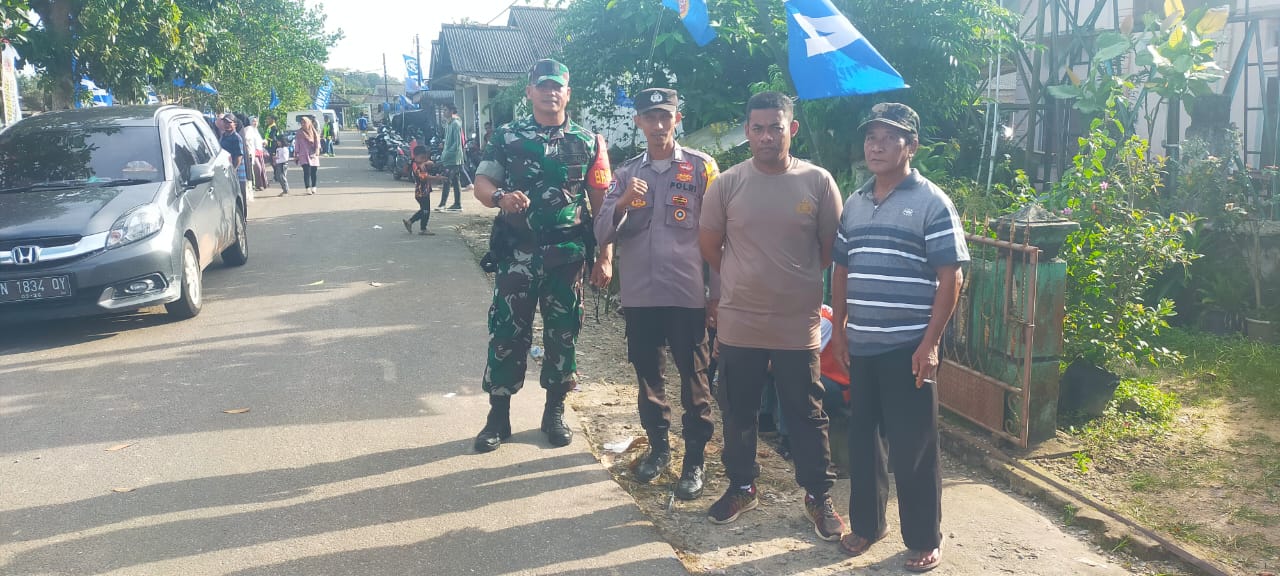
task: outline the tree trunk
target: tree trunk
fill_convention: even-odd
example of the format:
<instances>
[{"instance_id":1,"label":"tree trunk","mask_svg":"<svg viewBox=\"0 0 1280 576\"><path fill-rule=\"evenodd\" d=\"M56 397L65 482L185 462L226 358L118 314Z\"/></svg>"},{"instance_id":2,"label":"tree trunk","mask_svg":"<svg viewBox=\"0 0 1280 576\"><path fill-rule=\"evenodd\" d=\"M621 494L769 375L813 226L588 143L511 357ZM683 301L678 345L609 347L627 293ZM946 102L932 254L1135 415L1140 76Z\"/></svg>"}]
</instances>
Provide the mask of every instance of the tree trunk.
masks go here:
<instances>
[{"instance_id":1,"label":"tree trunk","mask_svg":"<svg viewBox=\"0 0 1280 576\"><path fill-rule=\"evenodd\" d=\"M40 6L34 3L32 7L40 17L41 22L47 31L54 50L58 55L50 64L47 71L52 83L52 108L58 110L72 108L74 101L76 80L72 60L72 47L71 16L74 3L77 13L80 5L77 0L51 0Z\"/></svg>"}]
</instances>

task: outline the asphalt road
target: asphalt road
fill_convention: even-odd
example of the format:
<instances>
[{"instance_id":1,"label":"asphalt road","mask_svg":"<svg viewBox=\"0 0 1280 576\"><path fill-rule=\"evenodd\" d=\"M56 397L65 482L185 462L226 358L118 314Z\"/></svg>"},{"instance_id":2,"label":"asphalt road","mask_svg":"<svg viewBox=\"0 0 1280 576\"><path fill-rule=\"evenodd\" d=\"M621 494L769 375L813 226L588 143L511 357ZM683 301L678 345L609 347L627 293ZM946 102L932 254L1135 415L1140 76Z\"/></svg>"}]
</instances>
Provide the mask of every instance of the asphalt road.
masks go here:
<instances>
[{"instance_id":1,"label":"asphalt road","mask_svg":"<svg viewBox=\"0 0 1280 576\"><path fill-rule=\"evenodd\" d=\"M240 269L215 263L205 271L205 309L195 320L173 323L158 309L125 316L0 328L0 574L312 575L493 574L686 574L673 552L577 437L568 448L551 448L537 429L543 399L534 374L512 408L516 435L496 453L475 456L470 447L488 406L479 384L486 340L485 316L491 290L461 240L446 225L457 215L435 214L437 237L406 235L399 221L414 209L410 186L368 169L358 137L348 133L337 158L322 160L319 195L260 198L250 206L250 261ZM301 171L293 168L290 181L300 190Z\"/></svg>"}]
</instances>

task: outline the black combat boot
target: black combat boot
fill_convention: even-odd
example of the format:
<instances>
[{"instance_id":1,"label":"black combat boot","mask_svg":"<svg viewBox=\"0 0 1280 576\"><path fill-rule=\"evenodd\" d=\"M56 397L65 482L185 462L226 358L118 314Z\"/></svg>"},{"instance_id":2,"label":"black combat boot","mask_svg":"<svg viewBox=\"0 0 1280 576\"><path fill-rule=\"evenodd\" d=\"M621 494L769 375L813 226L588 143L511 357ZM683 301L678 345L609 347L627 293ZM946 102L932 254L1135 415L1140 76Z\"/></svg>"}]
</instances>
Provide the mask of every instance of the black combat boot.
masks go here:
<instances>
[{"instance_id":1,"label":"black combat boot","mask_svg":"<svg viewBox=\"0 0 1280 576\"><path fill-rule=\"evenodd\" d=\"M648 483L659 476L670 465L671 453L668 441L665 434L660 437L650 436L650 449L646 456L637 463L634 470L634 476L637 481L643 483Z\"/></svg>"},{"instance_id":2,"label":"black combat boot","mask_svg":"<svg viewBox=\"0 0 1280 576\"><path fill-rule=\"evenodd\" d=\"M541 429L547 436L550 443L555 446L566 446L572 441L572 432L565 423L563 417L565 408L564 403L566 393L556 393L548 391L541 425Z\"/></svg>"},{"instance_id":3,"label":"black combat boot","mask_svg":"<svg viewBox=\"0 0 1280 576\"><path fill-rule=\"evenodd\" d=\"M475 440L474 448L476 452L489 452L498 448L502 441L511 436L511 430L509 412L511 396L507 395L490 395L489 399L491 408L488 414L486 424L477 436Z\"/></svg>"},{"instance_id":4,"label":"black combat boot","mask_svg":"<svg viewBox=\"0 0 1280 576\"><path fill-rule=\"evenodd\" d=\"M686 443L686 452L682 467L682 474L675 488L675 496L682 500L694 500L702 495L704 484L704 456L705 444Z\"/></svg>"}]
</instances>

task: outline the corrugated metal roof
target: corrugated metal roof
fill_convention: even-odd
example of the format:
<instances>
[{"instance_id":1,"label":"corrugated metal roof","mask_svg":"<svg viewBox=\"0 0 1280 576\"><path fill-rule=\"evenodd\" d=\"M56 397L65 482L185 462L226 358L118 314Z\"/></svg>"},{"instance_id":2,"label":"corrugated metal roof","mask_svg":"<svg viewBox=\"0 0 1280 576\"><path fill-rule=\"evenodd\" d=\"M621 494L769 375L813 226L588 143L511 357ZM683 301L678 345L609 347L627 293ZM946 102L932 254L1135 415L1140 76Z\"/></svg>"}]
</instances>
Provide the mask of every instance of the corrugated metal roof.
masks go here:
<instances>
[{"instance_id":1,"label":"corrugated metal roof","mask_svg":"<svg viewBox=\"0 0 1280 576\"><path fill-rule=\"evenodd\" d=\"M523 73L537 59L525 30L512 27L457 25L443 25L441 35L441 42L445 47L451 73L463 75L485 75L489 73Z\"/></svg>"},{"instance_id":2,"label":"corrugated metal roof","mask_svg":"<svg viewBox=\"0 0 1280 576\"><path fill-rule=\"evenodd\" d=\"M548 57L562 45L555 29L563 9L514 6L509 10L508 26L444 25L437 40L432 41L431 70L432 87L451 88L456 80L471 82L494 80L504 83L522 78L532 63L540 58Z\"/></svg>"},{"instance_id":3,"label":"corrugated metal roof","mask_svg":"<svg viewBox=\"0 0 1280 576\"><path fill-rule=\"evenodd\" d=\"M508 26L518 28L527 32L529 39L537 58L546 58L559 50L563 43L557 31L559 20L563 13L564 9L524 6L512 6L509 11Z\"/></svg>"}]
</instances>

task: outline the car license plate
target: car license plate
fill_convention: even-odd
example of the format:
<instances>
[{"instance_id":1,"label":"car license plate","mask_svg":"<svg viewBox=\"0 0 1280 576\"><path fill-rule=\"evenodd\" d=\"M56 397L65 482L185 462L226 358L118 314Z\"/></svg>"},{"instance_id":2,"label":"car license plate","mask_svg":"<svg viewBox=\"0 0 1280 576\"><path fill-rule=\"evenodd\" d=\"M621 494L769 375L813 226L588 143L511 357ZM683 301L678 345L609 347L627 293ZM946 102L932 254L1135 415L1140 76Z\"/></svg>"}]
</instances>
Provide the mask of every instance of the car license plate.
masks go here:
<instances>
[{"instance_id":1,"label":"car license plate","mask_svg":"<svg viewBox=\"0 0 1280 576\"><path fill-rule=\"evenodd\" d=\"M57 298L70 296L72 293L70 277L66 275L0 281L0 302L7 302Z\"/></svg>"}]
</instances>

